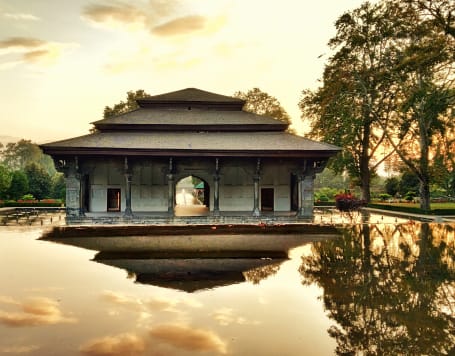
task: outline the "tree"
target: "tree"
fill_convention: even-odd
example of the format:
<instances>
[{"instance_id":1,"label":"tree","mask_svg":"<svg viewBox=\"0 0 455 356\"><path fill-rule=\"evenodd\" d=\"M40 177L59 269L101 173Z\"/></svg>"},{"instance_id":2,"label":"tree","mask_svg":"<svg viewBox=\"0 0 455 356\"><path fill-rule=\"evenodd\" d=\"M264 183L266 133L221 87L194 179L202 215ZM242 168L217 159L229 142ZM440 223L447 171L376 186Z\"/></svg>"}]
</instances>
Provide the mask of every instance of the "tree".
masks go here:
<instances>
[{"instance_id":1,"label":"tree","mask_svg":"<svg viewBox=\"0 0 455 356\"><path fill-rule=\"evenodd\" d=\"M392 196L396 196L399 190L399 186L400 180L396 177L391 177L386 179L385 187L387 194L391 195Z\"/></svg>"},{"instance_id":2,"label":"tree","mask_svg":"<svg viewBox=\"0 0 455 356\"><path fill-rule=\"evenodd\" d=\"M48 198L50 195L52 182L50 177L42 167L35 163L32 163L25 167L25 172L27 176L29 185L29 193L33 195L36 199L40 200L44 198Z\"/></svg>"},{"instance_id":3,"label":"tree","mask_svg":"<svg viewBox=\"0 0 455 356\"><path fill-rule=\"evenodd\" d=\"M455 84L454 68L455 38L447 35L440 27L435 26L434 21L413 6L410 2L392 1L389 6L394 8L399 19L400 36L397 36L396 42L399 49L399 60L391 70L395 73L400 73L400 79L397 83L402 101L397 107L396 114L383 128L387 133L388 140L403 162L419 179L420 208L424 210L430 210L431 152L437 144L434 138L440 135L444 135L448 128L453 125L453 119L454 113L452 107L455 102Z\"/></svg>"},{"instance_id":4,"label":"tree","mask_svg":"<svg viewBox=\"0 0 455 356\"><path fill-rule=\"evenodd\" d=\"M49 156L44 154L37 144L33 143L29 140L23 139L17 142L8 143L2 152L3 162L10 170L22 170L31 163L36 163L45 169L48 174L52 176L56 172L52 158Z\"/></svg>"},{"instance_id":5,"label":"tree","mask_svg":"<svg viewBox=\"0 0 455 356\"><path fill-rule=\"evenodd\" d=\"M11 184L12 175L10 171L3 165L0 164L0 199L4 199Z\"/></svg>"},{"instance_id":6,"label":"tree","mask_svg":"<svg viewBox=\"0 0 455 356\"><path fill-rule=\"evenodd\" d=\"M291 121L290 117L288 114L276 98L272 96L267 93L262 91L258 88L253 88L246 92L239 91L234 93L234 97L236 97L246 101L244 108L245 111L251 112L260 115L267 115L284 122L290 125Z\"/></svg>"},{"instance_id":7,"label":"tree","mask_svg":"<svg viewBox=\"0 0 455 356\"><path fill-rule=\"evenodd\" d=\"M396 88L391 81L389 69L396 59L395 48L392 35L394 24L387 8L383 3L373 4L366 2L360 7L339 17L336 23L337 35L329 41L329 46L337 52L329 58L324 71L322 86L315 91L305 90L299 104L303 120L309 120L311 128L310 136L343 147L338 157L330 162L331 167L340 173L347 170L351 177L361 189L362 199L370 202L370 185L378 167L391 153L379 159L377 154L385 142L385 134L379 122L388 120L393 113Z\"/></svg>"},{"instance_id":8,"label":"tree","mask_svg":"<svg viewBox=\"0 0 455 356\"><path fill-rule=\"evenodd\" d=\"M421 17L427 18L433 25L443 31L446 35L451 36L455 39L455 5L452 0L405 0L408 6L414 10L420 13Z\"/></svg>"},{"instance_id":9,"label":"tree","mask_svg":"<svg viewBox=\"0 0 455 356\"><path fill-rule=\"evenodd\" d=\"M64 175L61 173L56 173L52 178L52 180L51 197L57 199L65 200L66 196L66 187Z\"/></svg>"},{"instance_id":10,"label":"tree","mask_svg":"<svg viewBox=\"0 0 455 356\"><path fill-rule=\"evenodd\" d=\"M139 107L135 99L143 98L151 96L143 90L140 89L135 91L127 91L127 97L126 101L121 101L118 103L113 105L112 107L106 106L104 110L104 115L103 113L104 118L108 118L128 112L136 109Z\"/></svg>"},{"instance_id":11,"label":"tree","mask_svg":"<svg viewBox=\"0 0 455 356\"><path fill-rule=\"evenodd\" d=\"M27 175L22 171L18 170L12 173L12 178L10 186L8 190L8 196L12 199L17 200L19 199L29 191L29 187Z\"/></svg>"},{"instance_id":12,"label":"tree","mask_svg":"<svg viewBox=\"0 0 455 356\"><path fill-rule=\"evenodd\" d=\"M409 192L411 192L417 195L419 190L419 178L411 171L408 170L404 171L399 182L398 190L401 195L404 196Z\"/></svg>"}]
</instances>

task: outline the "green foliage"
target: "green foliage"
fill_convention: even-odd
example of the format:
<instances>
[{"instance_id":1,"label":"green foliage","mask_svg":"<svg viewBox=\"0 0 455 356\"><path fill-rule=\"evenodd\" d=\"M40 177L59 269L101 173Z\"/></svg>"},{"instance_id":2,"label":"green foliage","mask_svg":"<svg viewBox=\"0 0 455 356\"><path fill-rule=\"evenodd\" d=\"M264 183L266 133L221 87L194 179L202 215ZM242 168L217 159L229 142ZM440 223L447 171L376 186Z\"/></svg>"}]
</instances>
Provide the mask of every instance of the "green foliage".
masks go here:
<instances>
[{"instance_id":1,"label":"green foliage","mask_svg":"<svg viewBox=\"0 0 455 356\"><path fill-rule=\"evenodd\" d=\"M343 191L349 188L350 184L351 184L350 179L346 174L341 174L337 173L332 169L326 168L320 173L316 174L314 185L315 190L322 188L330 188L334 191L331 193L325 192L323 193L328 195L330 199L333 199L335 194L339 191Z\"/></svg>"},{"instance_id":2,"label":"green foliage","mask_svg":"<svg viewBox=\"0 0 455 356\"><path fill-rule=\"evenodd\" d=\"M104 115L103 113L104 118L108 118L128 112L136 109L139 107L135 99L139 99L151 96L143 90L141 89L134 91L127 91L127 97L126 101L121 101L118 103L113 105L112 107L106 106L104 110Z\"/></svg>"},{"instance_id":3,"label":"green foliage","mask_svg":"<svg viewBox=\"0 0 455 356\"><path fill-rule=\"evenodd\" d=\"M52 182L50 177L44 169L34 162L25 167L25 172L27 176L29 185L29 193L35 197L40 200L44 198L48 198L50 195Z\"/></svg>"},{"instance_id":4,"label":"green foliage","mask_svg":"<svg viewBox=\"0 0 455 356\"><path fill-rule=\"evenodd\" d=\"M254 88L246 92L237 91L233 96L242 99L246 101L244 108L244 110L261 115L267 115L284 122L289 124L291 121L290 117L288 114L276 98L272 96L267 93L262 91L258 88Z\"/></svg>"},{"instance_id":5,"label":"green foliage","mask_svg":"<svg viewBox=\"0 0 455 356\"><path fill-rule=\"evenodd\" d=\"M399 193L403 196L405 196L408 192L412 192L414 193L414 197L416 196L418 191L419 191L419 180L417 176L413 173L409 171L405 171L402 175L399 184Z\"/></svg>"},{"instance_id":6,"label":"green foliage","mask_svg":"<svg viewBox=\"0 0 455 356\"><path fill-rule=\"evenodd\" d=\"M21 199L24 200L28 201L32 201L36 199L35 198L32 194L26 194L24 195L23 195Z\"/></svg>"},{"instance_id":7,"label":"green foliage","mask_svg":"<svg viewBox=\"0 0 455 356\"><path fill-rule=\"evenodd\" d=\"M397 177L391 177L386 179L385 188L386 192L391 196L396 196L397 192L398 194L400 181Z\"/></svg>"},{"instance_id":8,"label":"green foliage","mask_svg":"<svg viewBox=\"0 0 455 356\"><path fill-rule=\"evenodd\" d=\"M23 195L27 193L29 189L29 185L27 175L22 171L18 170L13 172L12 177L11 183L7 193L10 198L16 200L20 199Z\"/></svg>"},{"instance_id":9,"label":"green foliage","mask_svg":"<svg viewBox=\"0 0 455 356\"><path fill-rule=\"evenodd\" d=\"M318 201L327 201L329 200L334 201L335 199L335 195L341 190L337 189L328 187L324 187L317 189L315 192L315 199Z\"/></svg>"},{"instance_id":10,"label":"green foliage","mask_svg":"<svg viewBox=\"0 0 455 356\"><path fill-rule=\"evenodd\" d=\"M52 178L52 180L51 197L57 199L64 201L66 197L66 187L64 175L61 173L56 173Z\"/></svg>"},{"instance_id":11,"label":"green foliage","mask_svg":"<svg viewBox=\"0 0 455 356\"><path fill-rule=\"evenodd\" d=\"M7 194L7 192L11 184L12 176L11 172L3 165L0 164L0 199L5 199Z\"/></svg>"},{"instance_id":12,"label":"green foliage","mask_svg":"<svg viewBox=\"0 0 455 356\"><path fill-rule=\"evenodd\" d=\"M381 201L386 201L392 198L393 197L389 194L385 193L381 194L379 194L379 197Z\"/></svg>"},{"instance_id":13,"label":"green foliage","mask_svg":"<svg viewBox=\"0 0 455 356\"><path fill-rule=\"evenodd\" d=\"M3 162L10 170L24 170L26 166L34 162L44 168L47 173L51 176L56 173L53 161L50 156L44 154L37 144L33 143L29 140L23 140L13 143L8 143L2 152Z\"/></svg>"}]
</instances>

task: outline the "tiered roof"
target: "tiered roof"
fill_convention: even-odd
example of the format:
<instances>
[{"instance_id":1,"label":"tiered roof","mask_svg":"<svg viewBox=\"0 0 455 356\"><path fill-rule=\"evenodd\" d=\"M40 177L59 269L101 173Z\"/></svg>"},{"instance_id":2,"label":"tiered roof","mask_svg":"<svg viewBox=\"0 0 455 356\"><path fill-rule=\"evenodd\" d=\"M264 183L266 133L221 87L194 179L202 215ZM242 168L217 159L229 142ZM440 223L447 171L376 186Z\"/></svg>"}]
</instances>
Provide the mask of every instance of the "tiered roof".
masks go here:
<instances>
[{"instance_id":1,"label":"tiered roof","mask_svg":"<svg viewBox=\"0 0 455 356\"><path fill-rule=\"evenodd\" d=\"M140 108L121 115L93 122L97 132L83 136L41 145L44 152L53 155L133 155L156 156L220 156L289 157L331 157L341 149L335 146L310 140L287 132L288 124L273 118L247 112L242 109L246 102L240 99L221 95L193 88L181 90L136 100Z\"/></svg>"}]
</instances>

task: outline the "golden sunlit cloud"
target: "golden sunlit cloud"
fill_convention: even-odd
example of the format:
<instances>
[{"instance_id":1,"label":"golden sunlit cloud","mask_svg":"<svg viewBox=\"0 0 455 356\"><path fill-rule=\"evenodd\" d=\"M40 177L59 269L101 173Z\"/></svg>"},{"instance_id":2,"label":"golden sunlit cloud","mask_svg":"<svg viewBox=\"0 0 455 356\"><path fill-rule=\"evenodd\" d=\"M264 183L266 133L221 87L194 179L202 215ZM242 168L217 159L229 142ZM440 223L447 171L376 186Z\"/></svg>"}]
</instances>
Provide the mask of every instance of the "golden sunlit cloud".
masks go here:
<instances>
[{"instance_id":1,"label":"golden sunlit cloud","mask_svg":"<svg viewBox=\"0 0 455 356\"><path fill-rule=\"evenodd\" d=\"M30 37L10 37L10 38L0 41L0 55L4 55L10 53L17 53L21 54L21 58L17 60L0 63L0 70L4 70L9 69L24 63L29 64L50 65L55 64L65 51L79 46L75 43L64 43L52 42Z\"/></svg>"},{"instance_id":2,"label":"golden sunlit cloud","mask_svg":"<svg viewBox=\"0 0 455 356\"><path fill-rule=\"evenodd\" d=\"M70 317L64 316L57 302L48 298L42 297L29 298L29 299L23 302L9 302L3 296L3 301L5 301L9 304L16 305L23 311L19 312L13 312L0 310L0 324L12 327L22 327L59 324L64 323L73 323L77 322L77 319Z\"/></svg>"},{"instance_id":3,"label":"golden sunlit cloud","mask_svg":"<svg viewBox=\"0 0 455 356\"><path fill-rule=\"evenodd\" d=\"M21 13L4 13L3 16L6 17L10 19L22 21L37 21L41 19L31 14Z\"/></svg>"},{"instance_id":4,"label":"golden sunlit cloud","mask_svg":"<svg viewBox=\"0 0 455 356\"><path fill-rule=\"evenodd\" d=\"M147 19L146 14L141 10L128 4L120 3L114 4L96 4L88 5L83 11L82 18L87 20L93 24L109 28L125 27L133 29L134 28L141 28L145 26Z\"/></svg>"},{"instance_id":5,"label":"golden sunlit cloud","mask_svg":"<svg viewBox=\"0 0 455 356\"><path fill-rule=\"evenodd\" d=\"M162 36L173 36L183 34L187 34L198 31L204 29L207 19L203 16L197 15L189 15L172 20L160 25L153 28L152 31L155 35Z\"/></svg>"},{"instance_id":6,"label":"golden sunlit cloud","mask_svg":"<svg viewBox=\"0 0 455 356\"><path fill-rule=\"evenodd\" d=\"M211 315L219 324L223 326L227 326L232 324L247 325L259 325L260 323L261 322L255 321L249 321L247 320L243 317L237 316L234 314L234 310L230 308L223 308L218 310L211 314Z\"/></svg>"},{"instance_id":7,"label":"golden sunlit cloud","mask_svg":"<svg viewBox=\"0 0 455 356\"><path fill-rule=\"evenodd\" d=\"M10 38L0 41L0 49L29 48L34 48L42 46L46 44L46 41L35 38L27 37L10 37Z\"/></svg>"},{"instance_id":8,"label":"golden sunlit cloud","mask_svg":"<svg viewBox=\"0 0 455 356\"><path fill-rule=\"evenodd\" d=\"M136 335L128 333L100 338L91 340L79 348L79 351L85 355L94 356L134 356L143 354L146 348L144 340Z\"/></svg>"},{"instance_id":9,"label":"golden sunlit cloud","mask_svg":"<svg viewBox=\"0 0 455 356\"><path fill-rule=\"evenodd\" d=\"M227 348L226 344L220 337L210 330L198 329L187 326L174 324L168 324L155 327L149 331L150 335L155 339L173 346L177 348L189 351L214 351L223 354L227 353Z\"/></svg>"},{"instance_id":10,"label":"golden sunlit cloud","mask_svg":"<svg viewBox=\"0 0 455 356\"><path fill-rule=\"evenodd\" d=\"M119 305L126 308L130 310L139 311L143 310L143 305L141 301L139 299L119 293L111 291L104 291L101 296L102 298L103 299L113 304Z\"/></svg>"}]
</instances>

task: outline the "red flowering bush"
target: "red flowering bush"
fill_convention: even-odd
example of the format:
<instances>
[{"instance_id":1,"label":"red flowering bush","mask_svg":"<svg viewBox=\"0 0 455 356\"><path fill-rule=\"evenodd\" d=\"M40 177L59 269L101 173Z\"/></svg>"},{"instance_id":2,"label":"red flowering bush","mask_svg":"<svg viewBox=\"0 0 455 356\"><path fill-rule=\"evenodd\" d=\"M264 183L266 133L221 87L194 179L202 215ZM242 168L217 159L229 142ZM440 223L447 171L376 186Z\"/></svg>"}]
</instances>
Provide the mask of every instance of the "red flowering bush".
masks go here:
<instances>
[{"instance_id":1,"label":"red flowering bush","mask_svg":"<svg viewBox=\"0 0 455 356\"><path fill-rule=\"evenodd\" d=\"M366 205L366 201L364 200L358 199L353 195L351 193L347 192L348 193L341 193L336 195L335 198L335 203L336 207L339 211L344 212L356 211L360 209L362 207Z\"/></svg>"}]
</instances>

